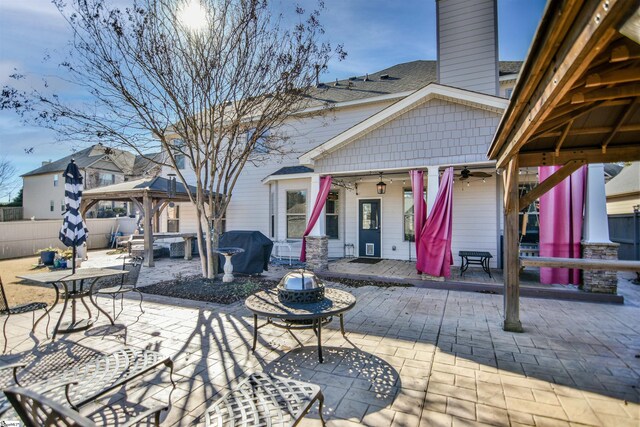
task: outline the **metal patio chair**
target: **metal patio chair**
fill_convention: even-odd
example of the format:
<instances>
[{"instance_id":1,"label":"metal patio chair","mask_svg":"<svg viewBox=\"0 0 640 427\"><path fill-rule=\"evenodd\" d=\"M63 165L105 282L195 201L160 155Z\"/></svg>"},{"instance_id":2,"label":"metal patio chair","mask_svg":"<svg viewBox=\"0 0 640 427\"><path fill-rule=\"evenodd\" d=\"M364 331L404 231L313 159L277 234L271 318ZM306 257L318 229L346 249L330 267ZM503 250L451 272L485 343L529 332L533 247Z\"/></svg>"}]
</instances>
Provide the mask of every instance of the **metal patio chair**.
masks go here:
<instances>
[{"instance_id":1,"label":"metal patio chair","mask_svg":"<svg viewBox=\"0 0 640 427\"><path fill-rule=\"evenodd\" d=\"M33 312L32 329L33 333L35 329L35 311L47 308L47 303L43 302L34 302L11 307L9 306L2 281L0 276L0 316L4 316L3 327L4 344L3 353L6 352L8 341L6 333L6 326L11 315ZM50 319L48 310L46 313L48 318L47 322L46 333L48 339L48 330Z\"/></svg>"},{"instance_id":2,"label":"metal patio chair","mask_svg":"<svg viewBox=\"0 0 640 427\"><path fill-rule=\"evenodd\" d=\"M19 416L27 427L53 426L70 427L92 427L97 426L92 420L33 391L20 387L12 387L4 390L5 394ZM157 406L140 413L122 426L132 426L153 416L155 425L158 426L160 419L160 412L169 408L166 406Z\"/></svg>"},{"instance_id":3,"label":"metal patio chair","mask_svg":"<svg viewBox=\"0 0 640 427\"><path fill-rule=\"evenodd\" d=\"M110 296L112 299L114 321L123 312L123 301L125 293L136 292L140 298L139 306L141 313L145 313L142 307L143 296L136 284L138 278L133 275L128 274L121 276L121 281L119 285L102 288L95 291L93 295L96 301L98 296ZM124 258L123 262L122 271L126 270L128 265L132 268L128 271L132 271L137 268L141 268L142 263L144 258L141 256L129 256ZM115 305L118 294L121 298L121 307L120 311L116 316L116 309ZM129 260L132 262L127 262Z\"/></svg>"}]
</instances>

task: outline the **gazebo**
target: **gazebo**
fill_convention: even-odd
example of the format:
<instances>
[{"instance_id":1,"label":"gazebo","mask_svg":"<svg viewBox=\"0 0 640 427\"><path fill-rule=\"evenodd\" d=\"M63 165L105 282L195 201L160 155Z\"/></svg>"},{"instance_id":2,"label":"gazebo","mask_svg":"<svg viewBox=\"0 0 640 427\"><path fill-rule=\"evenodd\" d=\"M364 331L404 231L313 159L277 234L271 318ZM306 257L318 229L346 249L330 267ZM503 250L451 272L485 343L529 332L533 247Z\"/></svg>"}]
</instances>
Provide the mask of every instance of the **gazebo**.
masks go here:
<instances>
[{"instance_id":1,"label":"gazebo","mask_svg":"<svg viewBox=\"0 0 640 427\"><path fill-rule=\"evenodd\" d=\"M559 0L549 2L528 54L519 79L488 153L489 158L497 161L497 168L504 168L505 248L504 330L522 331L519 315L519 266L564 267L591 270L621 270L640 271L640 263L629 261L557 258L520 259L518 213L585 164L640 160L640 0ZM518 193L519 167L562 165L560 169L522 197Z\"/></svg>"},{"instance_id":2,"label":"gazebo","mask_svg":"<svg viewBox=\"0 0 640 427\"><path fill-rule=\"evenodd\" d=\"M81 211L83 218L87 210L100 201L110 201L133 202L142 213L143 217L144 234L145 266L154 266L153 251L153 217L158 216L171 202L190 202L190 196L183 184L163 177L149 177L92 189L84 191L81 206ZM190 185L187 190L195 196L196 188Z\"/></svg>"}]
</instances>

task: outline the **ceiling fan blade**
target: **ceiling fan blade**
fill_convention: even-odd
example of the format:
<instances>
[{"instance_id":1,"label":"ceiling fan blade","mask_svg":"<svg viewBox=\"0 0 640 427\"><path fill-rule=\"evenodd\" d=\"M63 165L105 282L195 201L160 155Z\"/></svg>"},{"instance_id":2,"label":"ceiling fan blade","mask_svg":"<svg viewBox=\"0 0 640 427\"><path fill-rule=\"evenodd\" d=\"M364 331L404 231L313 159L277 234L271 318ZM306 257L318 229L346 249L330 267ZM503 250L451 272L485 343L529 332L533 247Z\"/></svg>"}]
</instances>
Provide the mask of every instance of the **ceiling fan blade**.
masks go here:
<instances>
[{"instance_id":1,"label":"ceiling fan blade","mask_svg":"<svg viewBox=\"0 0 640 427\"><path fill-rule=\"evenodd\" d=\"M479 171L469 174L475 177L485 178L489 177L493 176L492 175L485 172Z\"/></svg>"}]
</instances>

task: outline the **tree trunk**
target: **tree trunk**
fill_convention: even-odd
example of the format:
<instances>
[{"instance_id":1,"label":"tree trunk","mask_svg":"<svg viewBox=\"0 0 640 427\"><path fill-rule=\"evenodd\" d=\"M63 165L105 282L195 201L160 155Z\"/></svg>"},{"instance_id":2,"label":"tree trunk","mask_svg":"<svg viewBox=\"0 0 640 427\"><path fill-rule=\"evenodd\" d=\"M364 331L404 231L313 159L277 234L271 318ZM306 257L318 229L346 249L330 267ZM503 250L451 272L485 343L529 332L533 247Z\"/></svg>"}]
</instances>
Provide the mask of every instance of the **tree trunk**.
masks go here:
<instances>
[{"instance_id":1,"label":"tree trunk","mask_svg":"<svg viewBox=\"0 0 640 427\"><path fill-rule=\"evenodd\" d=\"M210 279L214 279L217 273L217 270L214 270L214 255L216 260L218 255L213 253L212 240L212 231L208 223L205 231L206 239L207 261L207 267L208 273L206 277Z\"/></svg>"},{"instance_id":2,"label":"tree trunk","mask_svg":"<svg viewBox=\"0 0 640 427\"><path fill-rule=\"evenodd\" d=\"M220 225L221 219L215 216L212 222L212 249L218 249L219 247ZM213 267L217 273L218 270L219 258L220 257L216 256L212 263Z\"/></svg>"},{"instance_id":3,"label":"tree trunk","mask_svg":"<svg viewBox=\"0 0 640 427\"><path fill-rule=\"evenodd\" d=\"M208 277L207 272L207 262L205 250L203 242L202 216L202 214L199 205L197 207L196 211L197 219L197 238L198 248L201 265L202 277Z\"/></svg>"}]
</instances>

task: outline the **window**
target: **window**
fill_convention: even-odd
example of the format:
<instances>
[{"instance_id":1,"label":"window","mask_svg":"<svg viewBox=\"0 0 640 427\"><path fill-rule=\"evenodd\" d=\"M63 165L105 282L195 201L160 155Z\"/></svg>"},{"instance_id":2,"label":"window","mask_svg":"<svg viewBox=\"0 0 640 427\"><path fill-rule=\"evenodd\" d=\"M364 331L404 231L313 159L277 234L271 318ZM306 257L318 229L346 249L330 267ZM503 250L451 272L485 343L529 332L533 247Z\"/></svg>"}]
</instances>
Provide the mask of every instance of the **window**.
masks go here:
<instances>
[{"instance_id":1,"label":"window","mask_svg":"<svg viewBox=\"0 0 640 427\"><path fill-rule=\"evenodd\" d=\"M64 200L61 200L61 212L65 212L66 210L66 206Z\"/></svg>"},{"instance_id":2,"label":"window","mask_svg":"<svg viewBox=\"0 0 640 427\"><path fill-rule=\"evenodd\" d=\"M99 173L98 180L98 187L101 187L110 185L115 184L115 174L105 173Z\"/></svg>"},{"instance_id":3,"label":"window","mask_svg":"<svg viewBox=\"0 0 640 427\"><path fill-rule=\"evenodd\" d=\"M269 152L268 141L269 134L269 130L265 130L257 139L253 148L253 152L257 154L266 154ZM249 143L255 132L255 129L250 129L246 134L246 142Z\"/></svg>"},{"instance_id":4,"label":"window","mask_svg":"<svg viewBox=\"0 0 640 427\"><path fill-rule=\"evenodd\" d=\"M286 206L287 228L287 238L296 239L302 239L306 225L306 213L307 209L306 202L306 191L302 190L296 191L286 191Z\"/></svg>"},{"instance_id":5,"label":"window","mask_svg":"<svg viewBox=\"0 0 640 427\"><path fill-rule=\"evenodd\" d=\"M411 189L404 189L403 196L403 206L404 218L403 222L404 238L403 236L404 241L415 241L414 218L414 212L413 193ZM426 191L423 194L423 196L426 200Z\"/></svg>"},{"instance_id":6,"label":"window","mask_svg":"<svg viewBox=\"0 0 640 427\"><path fill-rule=\"evenodd\" d=\"M505 97L508 99L510 99L512 95L513 91L513 88L507 88L505 91Z\"/></svg>"},{"instance_id":7,"label":"window","mask_svg":"<svg viewBox=\"0 0 640 427\"><path fill-rule=\"evenodd\" d=\"M59 175L57 174L55 174L53 178L53 185L54 187L58 187L59 181Z\"/></svg>"},{"instance_id":8,"label":"window","mask_svg":"<svg viewBox=\"0 0 640 427\"><path fill-rule=\"evenodd\" d=\"M52 199L50 202L50 211L53 212L54 212L55 207L54 202Z\"/></svg>"},{"instance_id":9,"label":"window","mask_svg":"<svg viewBox=\"0 0 640 427\"><path fill-rule=\"evenodd\" d=\"M173 145L176 149L174 154L176 166L179 170L185 169L185 155L181 153L183 149L184 149L185 145L184 141L181 139L173 139L172 141Z\"/></svg>"},{"instance_id":10,"label":"window","mask_svg":"<svg viewBox=\"0 0 640 427\"><path fill-rule=\"evenodd\" d=\"M170 203L167 209L167 232L175 233L179 232L179 206L174 204L172 207Z\"/></svg>"},{"instance_id":11,"label":"window","mask_svg":"<svg viewBox=\"0 0 640 427\"><path fill-rule=\"evenodd\" d=\"M330 191L328 194L326 203L325 207L326 225L326 234L329 239L339 239L339 191Z\"/></svg>"}]
</instances>

